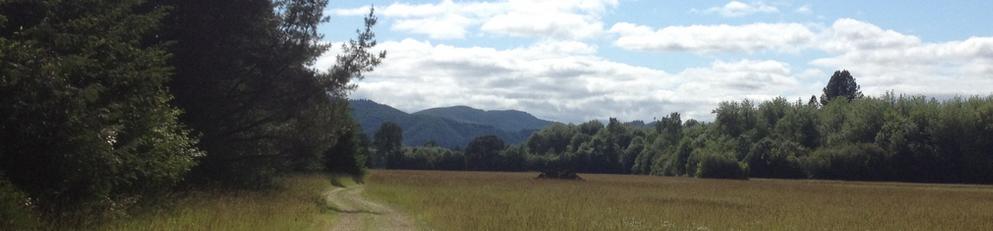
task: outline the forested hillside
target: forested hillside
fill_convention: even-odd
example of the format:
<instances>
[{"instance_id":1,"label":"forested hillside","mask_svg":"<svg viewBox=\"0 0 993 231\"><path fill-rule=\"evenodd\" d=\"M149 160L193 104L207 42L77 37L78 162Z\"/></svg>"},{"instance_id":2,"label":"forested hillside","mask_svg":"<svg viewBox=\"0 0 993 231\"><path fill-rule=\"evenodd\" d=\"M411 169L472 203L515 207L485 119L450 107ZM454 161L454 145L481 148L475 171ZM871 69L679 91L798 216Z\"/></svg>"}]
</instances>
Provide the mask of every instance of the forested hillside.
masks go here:
<instances>
[{"instance_id":1,"label":"forested hillside","mask_svg":"<svg viewBox=\"0 0 993 231\"><path fill-rule=\"evenodd\" d=\"M525 112L513 110L492 110L486 111L465 106L455 106L451 107L435 108L428 109L413 113L415 115L425 115L446 118L460 122L485 125L489 125L505 131L538 130L551 124L553 122L539 119Z\"/></svg>"},{"instance_id":2,"label":"forested hillside","mask_svg":"<svg viewBox=\"0 0 993 231\"><path fill-rule=\"evenodd\" d=\"M359 122L365 134L371 135L385 122L394 122L403 129L404 144L411 146L422 145L430 143L443 147L454 148L463 148L475 137L487 135L494 135L512 144L522 142L531 134L551 122L538 119L526 113L517 111L486 111L465 107L437 108L409 114L386 105L380 104L370 100L350 100L352 115Z\"/></svg>"}]
</instances>

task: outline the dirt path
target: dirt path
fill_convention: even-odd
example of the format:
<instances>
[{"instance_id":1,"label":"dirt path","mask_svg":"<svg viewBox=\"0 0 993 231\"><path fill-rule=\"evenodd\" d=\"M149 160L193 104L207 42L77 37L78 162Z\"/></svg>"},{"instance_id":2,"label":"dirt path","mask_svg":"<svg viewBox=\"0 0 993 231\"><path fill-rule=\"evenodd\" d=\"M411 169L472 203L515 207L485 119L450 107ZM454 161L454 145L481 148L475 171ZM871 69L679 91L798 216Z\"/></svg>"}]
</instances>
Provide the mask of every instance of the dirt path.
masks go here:
<instances>
[{"instance_id":1,"label":"dirt path","mask_svg":"<svg viewBox=\"0 0 993 231\"><path fill-rule=\"evenodd\" d=\"M414 230L414 226L411 219L407 216L389 207L367 200L361 196L364 186L353 186L348 188L337 187L325 194L326 198L332 208L339 212L339 215L332 230L337 231L370 230L388 230L393 231Z\"/></svg>"}]
</instances>

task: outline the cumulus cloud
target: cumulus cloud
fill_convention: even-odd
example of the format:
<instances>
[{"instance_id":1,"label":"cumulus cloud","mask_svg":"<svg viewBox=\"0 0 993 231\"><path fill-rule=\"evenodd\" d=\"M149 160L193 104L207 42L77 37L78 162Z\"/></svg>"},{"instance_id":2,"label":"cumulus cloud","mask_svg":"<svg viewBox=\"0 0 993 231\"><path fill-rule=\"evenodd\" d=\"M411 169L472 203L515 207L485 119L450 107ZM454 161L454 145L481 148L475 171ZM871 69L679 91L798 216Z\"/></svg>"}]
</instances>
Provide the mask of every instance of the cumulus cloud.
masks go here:
<instances>
[{"instance_id":1,"label":"cumulus cloud","mask_svg":"<svg viewBox=\"0 0 993 231\"><path fill-rule=\"evenodd\" d=\"M627 50L664 52L669 51L683 51L699 53L726 52L753 52L767 50L787 51L800 49L815 38L815 33L802 24L792 23L759 23L740 25L708 25L670 26L654 30L647 26L623 22L613 25L609 31L618 35L614 45Z\"/></svg>"},{"instance_id":2,"label":"cumulus cloud","mask_svg":"<svg viewBox=\"0 0 993 231\"><path fill-rule=\"evenodd\" d=\"M674 74L656 69L614 62L596 55L596 47L577 41L545 41L528 46L509 49L498 49L483 47L459 47L409 39L381 43L381 48L390 52L384 64L362 81L353 97L371 99L410 111L442 106L463 105L487 109L516 109L530 112L542 118L568 122L615 117L625 120L648 120L673 112L681 112L688 118L709 120L712 116L710 111L721 100L736 100L745 98L766 99L788 92L810 90L798 82L788 64L770 60L717 61L706 67L692 68Z\"/></svg>"},{"instance_id":3,"label":"cumulus cloud","mask_svg":"<svg viewBox=\"0 0 993 231\"><path fill-rule=\"evenodd\" d=\"M392 30L425 35L433 39L464 39L472 30L477 29L485 33L504 36L550 38L565 40L573 40L590 38L603 33L602 14L618 4L618 0L545 0L541 1L519 0L510 0L494 2L454 2L450 0L445 0L438 3L419 4L393 3L380 12L385 18L394 20ZM362 7L354 9L331 9L330 13L342 16L360 15Z\"/></svg>"},{"instance_id":4,"label":"cumulus cloud","mask_svg":"<svg viewBox=\"0 0 993 231\"><path fill-rule=\"evenodd\" d=\"M385 18L392 20L393 30L425 35L434 39L456 39L479 33L491 35L538 38L534 44L510 49L499 49L481 46L454 46L413 39L382 42L378 48L390 52L384 63L361 82L353 97L371 99L410 111L442 106L463 105L486 109L515 109L530 112L542 118L570 122L617 117L623 120L648 120L673 112L681 112L688 118L708 120L712 118L711 110L721 101L748 99L763 100L781 96L794 100L818 93L833 70L844 69L852 71L866 94L877 95L889 90L899 93L939 95L962 94L988 94L993 83L993 37L975 37L943 42L926 42L920 38L853 19L841 18L826 26L794 23L755 23L739 25L695 25L654 27L624 22L617 23L605 30L600 16L618 5L616 1L508 1L495 2L463 2L443 1L432 4L393 3L380 11ZM734 57L680 70L667 71L612 61L598 55L598 46L589 39L604 33L616 35L613 46L630 51L660 52L719 53ZM733 1L711 12L731 17L778 10L763 9L764 4ZM755 52L803 53L803 58L818 54L822 57L791 62L749 58ZM366 9L335 9L333 13L339 15L362 15ZM318 68L331 65L333 52L317 61ZM804 13L810 9L806 4L793 12Z\"/></svg>"},{"instance_id":5,"label":"cumulus cloud","mask_svg":"<svg viewBox=\"0 0 993 231\"><path fill-rule=\"evenodd\" d=\"M750 15L758 13L774 13L779 12L778 8L774 6L766 4L762 2L748 3L733 0L722 6L712 7L702 11L694 9L690 12L695 12L711 14L718 14L725 17L738 17Z\"/></svg>"},{"instance_id":6,"label":"cumulus cloud","mask_svg":"<svg viewBox=\"0 0 993 231\"><path fill-rule=\"evenodd\" d=\"M884 29L869 23L847 18L837 20L827 29L821 33L818 47L832 56L812 60L811 64L827 68L850 69L869 94L880 94L889 90L905 93L916 93L934 95L969 94L990 94L988 86L993 86L993 72L990 67L993 66L993 37L971 37L964 40L935 43L922 42L918 37Z\"/></svg>"},{"instance_id":7,"label":"cumulus cloud","mask_svg":"<svg viewBox=\"0 0 993 231\"><path fill-rule=\"evenodd\" d=\"M785 52L814 50L823 52L826 56L810 60L809 65L827 70L848 69L855 74L866 93L876 95L892 90L902 93L938 95L963 94L989 94L989 89L984 87L993 85L993 37L972 37L962 40L942 42L923 42L919 37L882 28L870 23L848 18L835 20L829 27L818 30L796 23L767 24L759 23L735 26L723 25L670 26L655 30L650 27L628 23L616 23L609 31L618 35L613 45L628 50L661 52L682 51L696 53L749 53L759 51Z\"/></svg>"}]
</instances>

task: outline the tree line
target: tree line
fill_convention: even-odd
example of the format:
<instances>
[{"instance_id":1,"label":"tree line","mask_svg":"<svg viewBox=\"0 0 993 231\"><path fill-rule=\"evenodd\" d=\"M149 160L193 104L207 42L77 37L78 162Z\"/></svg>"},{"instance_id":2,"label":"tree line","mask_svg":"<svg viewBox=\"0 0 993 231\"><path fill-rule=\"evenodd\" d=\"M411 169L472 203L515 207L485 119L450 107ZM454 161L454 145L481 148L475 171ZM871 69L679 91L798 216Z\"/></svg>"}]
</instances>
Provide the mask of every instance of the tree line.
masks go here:
<instances>
[{"instance_id":1,"label":"tree line","mask_svg":"<svg viewBox=\"0 0 993 231\"><path fill-rule=\"evenodd\" d=\"M45 218L84 225L113 216L178 188L214 187L248 189L268 188L282 174L301 171L335 171L361 175L366 159L355 145L357 125L347 114L347 94L355 86L353 82L378 65L385 54L371 51L376 44L372 27L378 22L371 9L355 39L342 45L334 66L324 71L312 68L317 58L331 49L316 28L329 20L323 13L328 0L187 1L183 0L13 0L0 2L0 140L0 217L8 228L36 213Z\"/></svg>"},{"instance_id":2,"label":"tree line","mask_svg":"<svg viewBox=\"0 0 993 231\"><path fill-rule=\"evenodd\" d=\"M611 117L606 124L596 120L578 124L554 124L533 134L522 144L506 145L496 137L488 136L476 138L463 150L450 150L437 147L400 147L397 143L375 142L373 158L383 160L369 164L374 167L424 169L510 171L536 170L552 176L572 176L575 172L596 173L638 174L744 179L749 177L776 178L864 180L960 183L993 183L993 115L993 96L958 97L942 100L920 96L900 96L890 93L877 97L864 96L848 70L835 72L819 98L792 101L782 97L760 102L747 100L722 102L713 111L715 118L713 122L683 121L679 113L670 113L648 126L626 125ZM392 131L381 129L376 135L377 139L389 140L403 137L381 135Z\"/></svg>"}]
</instances>

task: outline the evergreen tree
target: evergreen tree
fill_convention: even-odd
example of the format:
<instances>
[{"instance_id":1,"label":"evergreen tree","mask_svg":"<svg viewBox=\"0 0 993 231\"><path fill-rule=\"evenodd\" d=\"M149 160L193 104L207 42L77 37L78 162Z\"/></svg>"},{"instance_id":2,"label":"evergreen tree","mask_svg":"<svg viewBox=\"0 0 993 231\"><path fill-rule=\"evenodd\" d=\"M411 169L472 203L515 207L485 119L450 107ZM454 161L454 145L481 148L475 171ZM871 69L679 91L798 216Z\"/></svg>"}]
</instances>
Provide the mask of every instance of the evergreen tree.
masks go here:
<instances>
[{"instance_id":1,"label":"evergreen tree","mask_svg":"<svg viewBox=\"0 0 993 231\"><path fill-rule=\"evenodd\" d=\"M196 142L177 121L180 111L168 104L172 99L165 85L169 80L171 71L166 62L168 54L158 42L145 43L141 39L158 29L159 20L165 12L161 10L138 11L141 0L94 0L74 1L46 0L42 1L3 1L0 5L0 12L6 19L0 21L0 112L3 116L0 127L0 174L5 174L11 183L27 193L38 208L48 214L97 216L129 206L145 197L168 191L194 165L194 159L202 154L194 146ZM79 222L90 222L95 220L80 218Z\"/></svg>"},{"instance_id":2,"label":"evergreen tree","mask_svg":"<svg viewBox=\"0 0 993 231\"><path fill-rule=\"evenodd\" d=\"M364 174L366 159L368 155L368 148L362 140L363 134L360 126L346 114L348 125L347 129L345 129L337 136L337 140L334 145L324 153L325 166L328 171L336 173L343 173L350 174L354 176L360 176Z\"/></svg>"},{"instance_id":3,"label":"evergreen tree","mask_svg":"<svg viewBox=\"0 0 993 231\"><path fill-rule=\"evenodd\" d=\"M860 90L860 86L856 82L854 78L847 70L835 71L825 88L823 88L823 92L820 99L821 105L827 105L832 100L837 97L846 97L849 101L863 96Z\"/></svg>"},{"instance_id":4,"label":"evergreen tree","mask_svg":"<svg viewBox=\"0 0 993 231\"><path fill-rule=\"evenodd\" d=\"M332 103L347 96L348 90L355 87L350 81L360 77L379 63L384 53L373 54L369 49L376 45L371 28L377 22L371 11L363 30L359 30L357 39L344 44L334 66L328 70L315 70L312 66L317 58L329 50L331 45L321 42L322 35L317 32L317 26L329 19L323 15L327 0L271 0L215 1L153 0L149 8L171 8L171 13L165 20L164 30L148 39L173 43L168 50L174 54L169 63L175 67L176 74L168 87L176 97L174 104L185 111L181 119L201 136L199 147L207 153L189 177L196 182L216 182L237 186L253 186L266 185L279 173L319 163L320 156L334 141L339 130L347 128Z\"/></svg>"}]
</instances>

